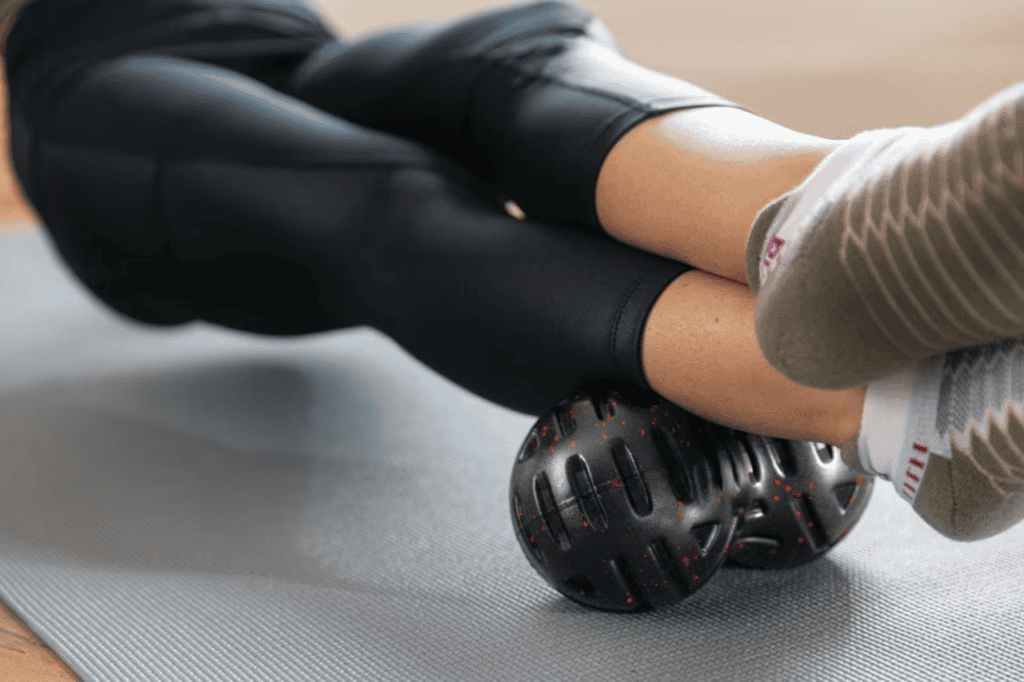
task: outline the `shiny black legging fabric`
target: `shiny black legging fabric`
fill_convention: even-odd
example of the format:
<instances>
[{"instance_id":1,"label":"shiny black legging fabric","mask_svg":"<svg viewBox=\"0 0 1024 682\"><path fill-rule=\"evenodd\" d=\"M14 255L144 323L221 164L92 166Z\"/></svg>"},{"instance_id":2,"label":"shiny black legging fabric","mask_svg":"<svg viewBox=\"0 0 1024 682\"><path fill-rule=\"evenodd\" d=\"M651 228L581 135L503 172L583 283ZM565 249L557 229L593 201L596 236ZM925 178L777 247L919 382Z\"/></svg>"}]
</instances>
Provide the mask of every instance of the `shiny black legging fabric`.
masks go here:
<instances>
[{"instance_id":1,"label":"shiny black legging fabric","mask_svg":"<svg viewBox=\"0 0 1024 682\"><path fill-rule=\"evenodd\" d=\"M599 233L511 218L502 209L502 198L441 156L415 143L349 123L288 91L289 76L318 48L338 39L306 7L291 0L36 0L24 10L7 43L6 58L11 101L12 154L17 176L62 258L92 293L117 312L144 323L169 326L200 319L236 330L272 335L306 335L366 324L380 329L430 367L480 396L528 414L540 414L578 389L617 384L649 390L640 357L643 327L650 309L665 286L691 267L633 249Z\"/></svg>"}]
</instances>

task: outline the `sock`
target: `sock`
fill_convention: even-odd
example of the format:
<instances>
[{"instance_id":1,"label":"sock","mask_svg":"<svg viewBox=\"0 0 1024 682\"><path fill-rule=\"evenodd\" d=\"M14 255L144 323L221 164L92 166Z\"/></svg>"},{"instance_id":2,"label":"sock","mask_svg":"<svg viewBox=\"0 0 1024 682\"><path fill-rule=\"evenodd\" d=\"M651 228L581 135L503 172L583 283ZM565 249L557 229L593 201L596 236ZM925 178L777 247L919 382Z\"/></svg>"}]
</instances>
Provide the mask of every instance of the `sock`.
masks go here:
<instances>
[{"instance_id":1,"label":"sock","mask_svg":"<svg viewBox=\"0 0 1024 682\"><path fill-rule=\"evenodd\" d=\"M929 525L953 540L978 540L1000 533L1024 519L1024 343L1013 339L935 355L916 365L873 382L868 385L859 435L841 448L845 462L893 483L899 493Z\"/></svg>"}]
</instances>

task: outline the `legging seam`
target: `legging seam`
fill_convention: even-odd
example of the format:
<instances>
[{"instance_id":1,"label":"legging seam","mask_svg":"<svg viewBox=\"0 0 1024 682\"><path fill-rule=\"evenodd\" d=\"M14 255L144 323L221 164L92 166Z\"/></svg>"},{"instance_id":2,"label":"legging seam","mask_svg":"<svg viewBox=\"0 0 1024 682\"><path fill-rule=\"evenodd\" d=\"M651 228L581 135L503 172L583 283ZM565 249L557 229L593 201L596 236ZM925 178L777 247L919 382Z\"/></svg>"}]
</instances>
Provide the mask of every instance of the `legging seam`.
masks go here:
<instances>
[{"instance_id":1,"label":"legging seam","mask_svg":"<svg viewBox=\"0 0 1024 682\"><path fill-rule=\"evenodd\" d=\"M610 332L612 357L618 373L623 376L632 377L632 367L623 367L619 339L619 331L622 326L625 312L632 300L635 292L642 284L655 274L655 270L651 270L634 279L619 305L615 317L615 321ZM642 361L642 347L637 347L638 368L640 372L640 378L643 382L645 389L650 387L643 372ZM644 312L645 319L650 310ZM640 337L643 338L643 330L641 329Z\"/></svg>"}]
</instances>

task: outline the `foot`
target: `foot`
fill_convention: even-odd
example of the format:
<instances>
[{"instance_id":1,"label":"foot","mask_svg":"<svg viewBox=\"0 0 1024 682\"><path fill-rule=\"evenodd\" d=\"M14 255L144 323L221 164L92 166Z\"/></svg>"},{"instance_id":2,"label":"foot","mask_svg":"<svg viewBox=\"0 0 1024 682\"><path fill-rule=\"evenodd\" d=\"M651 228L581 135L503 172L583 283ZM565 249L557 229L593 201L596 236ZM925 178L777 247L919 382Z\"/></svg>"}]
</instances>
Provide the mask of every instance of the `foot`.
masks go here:
<instances>
[{"instance_id":1,"label":"foot","mask_svg":"<svg viewBox=\"0 0 1024 682\"><path fill-rule=\"evenodd\" d=\"M979 540L1003 532L1024 518L1024 340L1009 340L947 352L868 385L860 437L843 448L844 459L893 483L898 492L927 523L947 537L958 540Z\"/></svg>"},{"instance_id":2,"label":"foot","mask_svg":"<svg viewBox=\"0 0 1024 682\"><path fill-rule=\"evenodd\" d=\"M747 246L747 279L757 296L756 323L758 343L771 365L797 383L822 389L840 389L863 385L947 350L1024 335L1024 83L997 94L959 121L933 128L908 128L868 131L852 138L827 157L801 186L767 206L756 219Z\"/></svg>"}]
</instances>

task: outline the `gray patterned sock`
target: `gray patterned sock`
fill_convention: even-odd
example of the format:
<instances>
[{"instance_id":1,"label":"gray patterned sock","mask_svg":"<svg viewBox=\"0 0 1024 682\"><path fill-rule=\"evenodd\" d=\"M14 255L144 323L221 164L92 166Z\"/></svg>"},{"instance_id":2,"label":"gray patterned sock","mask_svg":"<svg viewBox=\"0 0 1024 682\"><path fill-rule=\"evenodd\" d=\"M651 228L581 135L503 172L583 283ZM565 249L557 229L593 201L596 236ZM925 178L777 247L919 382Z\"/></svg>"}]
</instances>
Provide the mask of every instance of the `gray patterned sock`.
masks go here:
<instances>
[{"instance_id":1,"label":"gray patterned sock","mask_svg":"<svg viewBox=\"0 0 1024 682\"><path fill-rule=\"evenodd\" d=\"M933 357L909 369L873 382L868 387L860 435L842 448L844 461L892 481L898 492L926 522L947 537L958 540L980 540L1006 530L1024 518L1024 340L1012 339L950 351Z\"/></svg>"}]
</instances>

